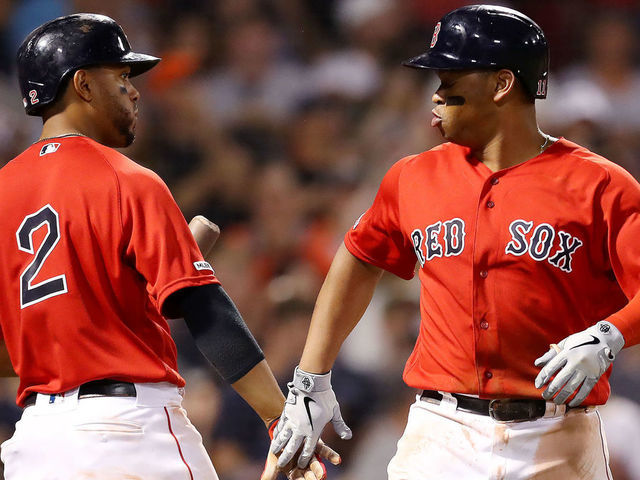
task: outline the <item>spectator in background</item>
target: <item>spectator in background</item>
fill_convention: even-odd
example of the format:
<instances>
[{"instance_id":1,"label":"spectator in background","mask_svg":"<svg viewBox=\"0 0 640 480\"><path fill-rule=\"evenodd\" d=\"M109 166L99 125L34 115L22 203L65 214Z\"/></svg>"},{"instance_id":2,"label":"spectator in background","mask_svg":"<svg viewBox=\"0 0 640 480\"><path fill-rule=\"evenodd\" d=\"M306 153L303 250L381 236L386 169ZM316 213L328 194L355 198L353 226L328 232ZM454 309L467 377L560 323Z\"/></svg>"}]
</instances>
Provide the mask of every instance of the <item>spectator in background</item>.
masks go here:
<instances>
[{"instance_id":1,"label":"spectator in background","mask_svg":"<svg viewBox=\"0 0 640 480\"><path fill-rule=\"evenodd\" d=\"M203 76L198 94L200 99L222 124L237 124L247 122L285 122L304 92L303 71L299 64L285 54L285 50L278 32L267 18L260 16L235 19L232 24L226 26L225 39L225 55L223 67Z\"/></svg>"},{"instance_id":2,"label":"spectator in background","mask_svg":"<svg viewBox=\"0 0 640 480\"><path fill-rule=\"evenodd\" d=\"M638 178L640 174L640 71L638 67L638 38L632 16L608 9L592 16L590 25L582 29L584 36L584 60L558 73L560 86L556 95L558 102L550 102L549 123L557 125L570 140L581 136L601 154L620 164Z\"/></svg>"}]
</instances>

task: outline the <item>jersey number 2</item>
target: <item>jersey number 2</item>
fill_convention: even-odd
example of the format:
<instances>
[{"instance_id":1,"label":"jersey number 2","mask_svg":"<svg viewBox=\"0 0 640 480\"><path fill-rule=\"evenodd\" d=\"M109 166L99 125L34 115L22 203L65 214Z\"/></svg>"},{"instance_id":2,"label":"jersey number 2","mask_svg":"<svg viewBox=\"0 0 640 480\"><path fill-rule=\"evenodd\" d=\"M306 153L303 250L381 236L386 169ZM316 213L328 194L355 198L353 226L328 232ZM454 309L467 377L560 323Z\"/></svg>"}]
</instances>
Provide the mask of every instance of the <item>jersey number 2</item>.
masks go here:
<instances>
[{"instance_id":1,"label":"jersey number 2","mask_svg":"<svg viewBox=\"0 0 640 480\"><path fill-rule=\"evenodd\" d=\"M58 214L50 205L46 205L38 211L25 217L16 234L19 249L35 256L33 260L20 275L20 283L21 309L54 296L66 293L67 289L66 278L64 274L49 279L33 285L32 280L36 277L45 261L57 244L60 238L60 227ZM34 251L32 234L46 224L48 232L39 248Z\"/></svg>"}]
</instances>

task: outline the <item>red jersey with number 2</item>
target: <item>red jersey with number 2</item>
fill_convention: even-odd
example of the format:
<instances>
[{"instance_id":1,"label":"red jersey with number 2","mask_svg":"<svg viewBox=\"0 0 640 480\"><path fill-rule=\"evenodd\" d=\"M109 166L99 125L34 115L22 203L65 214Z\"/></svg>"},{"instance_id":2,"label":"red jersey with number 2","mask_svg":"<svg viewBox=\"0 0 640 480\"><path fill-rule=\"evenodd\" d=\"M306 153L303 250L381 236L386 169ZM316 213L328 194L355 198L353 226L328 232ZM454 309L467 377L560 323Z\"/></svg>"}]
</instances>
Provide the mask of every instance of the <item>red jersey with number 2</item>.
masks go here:
<instances>
[{"instance_id":1,"label":"red jersey with number 2","mask_svg":"<svg viewBox=\"0 0 640 480\"><path fill-rule=\"evenodd\" d=\"M183 216L166 186L158 176L117 152L86 137L72 136L37 142L0 170L0 289L0 325L14 368L19 376L18 405L22 403L29 392L57 393L66 391L88 381L105 378L134 382L170 382L182 387L184 381L177 372L176 349L166 321L161 314L163 303L170 294L182 288L218 282L213 272L203 258Z\"/></svg>"},{"instance_id":2,"label":"red jersey with number 2","mask_svg":"<svg viewBox=\"0 0 640 480\"><path fill-rule=\"evenodd\" d=\"M640 289L640 186L626 171L609 161L562 138L540 155L516 166L495 172L473 158L469 149L448 142L420 155L406 157L394 165L385 176L373 204L345 237L346 248L357 257L406 279L412 278L417 264L421 286L421 324L417 344L405 367L404 379L411 387L479 395L483 397L540 397L541 392L533 386L538 370L533 361L549 349L549 345L586 328L620 309ZM604 403L609 396L608 372L595 387L584 405ZM620 327L628 346L638 343L640 328Z\"/></svg>"}]
</instances>

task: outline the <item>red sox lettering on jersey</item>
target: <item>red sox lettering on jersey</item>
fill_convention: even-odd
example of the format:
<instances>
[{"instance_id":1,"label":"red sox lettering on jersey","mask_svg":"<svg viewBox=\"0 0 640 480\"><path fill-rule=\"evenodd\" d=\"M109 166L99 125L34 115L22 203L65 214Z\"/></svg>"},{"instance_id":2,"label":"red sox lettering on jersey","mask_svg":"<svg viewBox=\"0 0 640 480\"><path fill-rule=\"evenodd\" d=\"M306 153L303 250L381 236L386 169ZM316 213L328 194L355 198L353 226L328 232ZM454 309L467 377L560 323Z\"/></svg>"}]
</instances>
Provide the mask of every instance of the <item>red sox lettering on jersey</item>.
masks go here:
<instances>
[{"instance_id":1,"label":"red sox lettering on jersey","mask_svg":"<svg viewBox=\"0 0 640 480\"><path fill-rule=\"evenodd\" d=\"M519 256L528 253L530 257L537 261L543 261L546 259L549 263L565 272L571 272L572 254L584 243L578 238L564 231L558 230L557 235L559 242L557 250L550 256L556 232L552 226L546 223L538 224L534 230L528 243L525 235L531 231L534 225L534 221L527 221L519 219L510 223L509 230L512 236L512 240L508 243L505 249L505 253Z\"/></svg>"},{"instance_id":2,"label":"red sox lettering on jersey","mask_svg":"<svg viewBox=\"0 0 640 480\"><path fill-rule=\"evenodd\" d=\"M562 230L556 231L549 223L541 223L534 227L534 222L516 218L508 227L511 239L505 248L505 254L519 256L527 254L536 261L547 261L554 266L568 273L572 271L571 266L574 252L584 243L579 239ZM461 255L465 246L465 223L460 217L448 220L435 222L423 229L414 229L411 234L411 238L417 258L421 267L425 267L425 262L437 258ZM531 236L526 235L532 231Z\"/></svg>"},{"instance_id":3,"label":"red sox lettering on jersey","mask_svg":"<svg viewBox=\"0 0 640 480\"><path fill-rule=\"evenodd\" d=\"M474 158L468 148L447 142L429 151L400 160L386 173L373 204L345 236L345 247L358 258L409 280L417 270L421 286L421 325L416 346L405 367L404 380L411 387L495 397L539 397L533 381L538 373L533 361L555 341L592 325L621 308L640 288L640 217L634 213L640 201L640 189L630 175L620 167L565 139L560 139L539 155L523 163L495 172ZM609 395L608 374L603 375L587 399L586 404L603 404ZM619 327L630 345L640 341L634 329ZM545 195L549 191L563 191L559 197Z\"/></svg>"}]
</instances>

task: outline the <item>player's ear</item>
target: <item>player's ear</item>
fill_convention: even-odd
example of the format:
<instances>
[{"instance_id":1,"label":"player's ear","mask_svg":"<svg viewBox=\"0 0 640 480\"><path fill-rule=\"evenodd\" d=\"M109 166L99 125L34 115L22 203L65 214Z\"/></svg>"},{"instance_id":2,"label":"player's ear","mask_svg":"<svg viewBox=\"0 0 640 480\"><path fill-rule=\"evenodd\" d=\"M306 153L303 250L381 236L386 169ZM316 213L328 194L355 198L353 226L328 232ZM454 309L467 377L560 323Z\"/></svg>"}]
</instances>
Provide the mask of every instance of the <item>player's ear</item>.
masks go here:
<instances>
[{"instance_id":1,"label":"player's ear","mask_svg":"<svg viewBox=\"0 0 640 480\"><path fill-rule=\"evenodd\" d=\"M510 92L514 90L516 83L516 78L514 73L510 70L502 69L494 73L494 102L501 103L506 97Z\"/></svg>"},{"instance_id":2,"label":"player's ear","mask_svg":"<svg viewBox=\"0 0 640 480\"><path fill-rule=\"evenodd\" d=\"M71 86L75 91L78 96L86 102L90 102L93 96L92 94L90 76L88 71L84 69L78 69L73 75L71 82Z\"/></svg>"}]
</instances>

